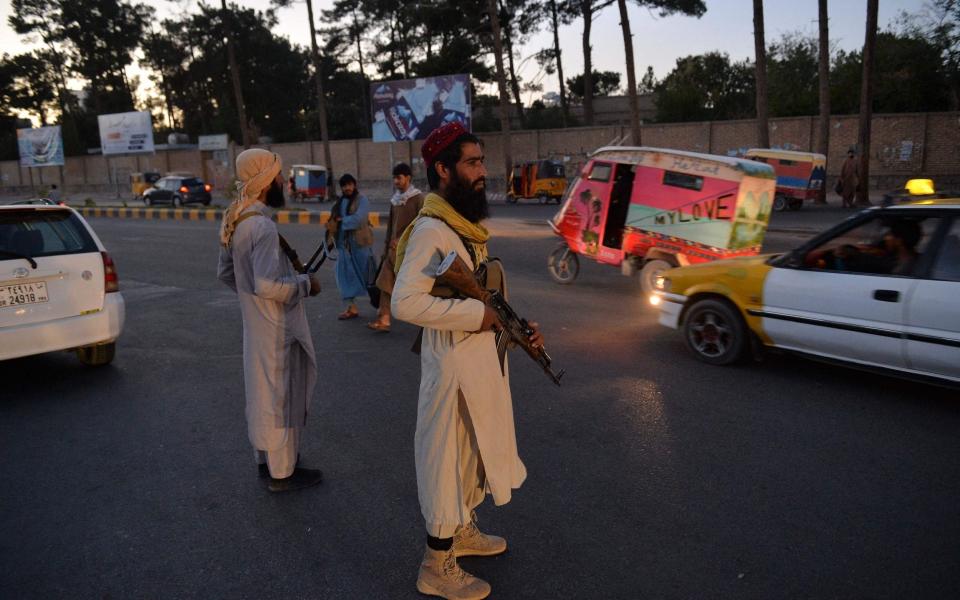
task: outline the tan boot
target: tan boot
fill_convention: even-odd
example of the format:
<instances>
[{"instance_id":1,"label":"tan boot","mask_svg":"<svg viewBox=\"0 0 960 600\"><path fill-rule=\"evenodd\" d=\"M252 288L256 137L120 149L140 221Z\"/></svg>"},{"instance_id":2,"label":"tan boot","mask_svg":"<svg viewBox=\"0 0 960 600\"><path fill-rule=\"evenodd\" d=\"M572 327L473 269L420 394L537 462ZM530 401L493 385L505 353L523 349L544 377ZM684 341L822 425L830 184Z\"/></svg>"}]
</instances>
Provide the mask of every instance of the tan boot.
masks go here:
<instances>
[{"instance_id":1,"label":"tan boot","mask_svg":"<svg viewBox=\"0 0 960 600\"><path fill-rule=\"evenodd\" d=\"M471 521L468 525L458 528L454 536L453 548L455 556L489 556L501 554L507 550L507 544L504 538L483 533L478 529L476 511L471 511Z\"/></svg>"},{"instance_id":2,"label":"tan boot","mask_svg":"<svg viewBox=\"0 0 960 600\"><path fill-rule=\"evenodd\" d=\"M427 547L420 568L416 586L418 591L424 594L441 597L450 600L480 600L487 597L492 590L488 583L465 572L458 565L452 548L446 551L438 551Z\"/></svg>"}]
</instances>

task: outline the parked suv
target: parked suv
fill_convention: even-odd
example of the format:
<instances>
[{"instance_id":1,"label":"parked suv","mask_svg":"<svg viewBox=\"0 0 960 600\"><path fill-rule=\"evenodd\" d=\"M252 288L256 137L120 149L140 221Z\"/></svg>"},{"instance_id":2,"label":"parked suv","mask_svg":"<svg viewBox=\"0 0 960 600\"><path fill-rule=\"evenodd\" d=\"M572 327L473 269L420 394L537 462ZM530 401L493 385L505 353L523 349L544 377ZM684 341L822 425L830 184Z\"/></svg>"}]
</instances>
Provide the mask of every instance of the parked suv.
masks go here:
<instances>
[{"instance_id":1,"label":"parked suv","mask_svg":"<svg viewBox=\"0 0 960 600\"><path fill-rule=\"evenodd\" d=\"M201 203L206 206L210 204L212 186L195 177L189 176L166 176L155 182L152 187L144 192L144 203L149 206L156 204L171 204L177 207L191 203Z\"/></svg>"},{"instance_id":2,"label":"parked suv","mask_svg":"<svg viewBox=\"0 0 960 600\"><path fill-rule=\"evenodd\" d=\"M115 354L115 343L121 332L125 316L125 307L113 261L88 223L74 209L58 206L0 206L0 360L63 350L74 350L81 362L90 365L104 365L111 362Z\"/></svg>"}]
</instances>

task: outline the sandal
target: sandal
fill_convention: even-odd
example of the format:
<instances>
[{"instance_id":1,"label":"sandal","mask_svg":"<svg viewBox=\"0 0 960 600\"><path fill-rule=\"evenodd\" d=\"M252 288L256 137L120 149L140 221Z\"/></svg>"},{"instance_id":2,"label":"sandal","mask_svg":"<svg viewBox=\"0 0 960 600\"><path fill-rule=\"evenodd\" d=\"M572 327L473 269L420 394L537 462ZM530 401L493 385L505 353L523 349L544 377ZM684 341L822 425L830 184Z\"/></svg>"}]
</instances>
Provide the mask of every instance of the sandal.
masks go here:
<instances>
[{"instance_id":1,"label":"sandal","mask_svg":"<svg viewBox=\"0 0 960 600\"><path fill-rule=\"evenodd\" d=\"M368 328L377 332L390 333L390 325L382 323L378 321L374 321L372 322L368 322L367 325Z\"/></svg>"},{"instance_id":2,"label":"sandal","mask_svg":"<svg viewBox=\"0 0 960 600\"><path fill-rule=\"evenodd\" d=\"M359 312L352 311L346 310L339 314L337 318L340 320L347 320L356 318L359 316Z\"/></svg>"}]
</instances>

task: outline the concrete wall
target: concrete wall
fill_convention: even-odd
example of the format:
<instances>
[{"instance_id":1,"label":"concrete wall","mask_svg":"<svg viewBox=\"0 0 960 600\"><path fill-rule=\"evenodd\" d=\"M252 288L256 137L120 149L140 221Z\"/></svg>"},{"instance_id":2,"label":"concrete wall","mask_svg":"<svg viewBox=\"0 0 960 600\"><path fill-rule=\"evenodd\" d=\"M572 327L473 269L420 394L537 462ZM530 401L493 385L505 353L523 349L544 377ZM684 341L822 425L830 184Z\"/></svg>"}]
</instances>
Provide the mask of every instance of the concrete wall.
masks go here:
<instances>
[{"instance_id":1,"label":"concrete wall","mask_svg":"<svg viewBox=\"0 0 960 600\"><path fill-rule=\"evenodd\" d=\"M897 187L909 176L929 176L943 185L960 186L960 113L876 114L872 125L871 166L871 188L887 189ZM186 150L159 151L151 155L114 157L93 156L69 157L63 167L21 169L15 161L0 162L0 190L22 193L54 183L72 193L117 190L126 197L130 172L148 170L193 172L224 190L231 182L233 161L239 149L234 146L229 152L215 153ZM740 153L757 144L754 120L731 121L643 125L642 145L726 155ZM567 161L569 175L574 175L594 149L611 143L629 133L622 125L565 129L516 131L511 134L514 161L551 157ZM422 167L410 159L419 158L421 142L374 143L369 140L343 140L331 142L331 157L337 176L347 171L355 175L364 186L384 185L390 180L391 160L412 162L418 179L425 179ZM817 117L797 117L770 120L771 145L784 149L816 150L818 142ZM827 176L837 176L847 150L856 144L858 119L856 115L832 117ZM323 145L317 141L263 146L281 155L285 165L300 163L324 164ZM479 135L484 140L493 191L502 189L505 166L502 154L502 135L495 132Z\"/></svg>"}]
</instances>

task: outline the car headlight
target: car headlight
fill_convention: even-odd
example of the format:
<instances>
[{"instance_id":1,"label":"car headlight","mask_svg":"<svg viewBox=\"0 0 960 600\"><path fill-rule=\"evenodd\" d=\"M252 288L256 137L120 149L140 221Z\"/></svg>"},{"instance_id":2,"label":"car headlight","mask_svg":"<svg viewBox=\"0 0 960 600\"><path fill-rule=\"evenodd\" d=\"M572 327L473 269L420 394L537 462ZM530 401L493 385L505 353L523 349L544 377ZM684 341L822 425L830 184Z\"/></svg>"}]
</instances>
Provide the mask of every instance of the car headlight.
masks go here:
<instances>
[{"instance_id":1,"label":"car headlight","mask_svg":"<svg viewBox=\"0 0 960 600\"><path fill-rule=\"evenodd\" d=\"M670 291L671 283L670 279L662 275L658 275L655 279L654 286L659 291L666 292Z\"/></svg>"}]
</instances>

